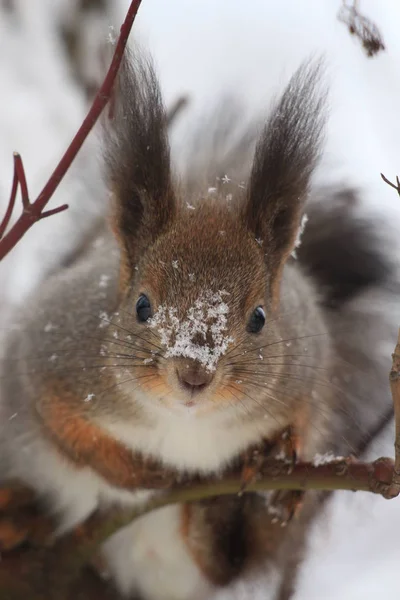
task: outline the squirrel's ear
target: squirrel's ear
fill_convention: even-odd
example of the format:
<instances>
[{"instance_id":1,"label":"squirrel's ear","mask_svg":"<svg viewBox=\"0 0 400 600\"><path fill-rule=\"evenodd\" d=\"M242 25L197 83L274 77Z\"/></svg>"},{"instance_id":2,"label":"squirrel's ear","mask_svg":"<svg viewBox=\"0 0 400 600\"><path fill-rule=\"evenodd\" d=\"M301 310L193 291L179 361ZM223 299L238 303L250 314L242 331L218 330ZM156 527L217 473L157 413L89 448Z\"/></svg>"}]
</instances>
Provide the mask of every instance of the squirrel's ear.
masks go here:
<instances>
[{"instance_id":1,"label":"squirrel's ear","mask_svg":"<svg viewBox=\"0 0 400 600\"><path fill-rule=\"evenodd\" d=\"M150 59L136 54L134 58L127 52L122 63L116 85L111 110L111 121L106 127L105 159L108 170L108 178L115 204L114 227L121 246L126 267L135 265L141 248L149 244L168 226L175 214L175 203L172 188L170 166L170 152L167 135L167 125L165 112L157 79Z\"/></svg>"},{"instance_id":2,"label":"squirrel's ear","mask_svg":"<svg viewBox=\"0 0 400 600\"><path fill-rule=\"evenodd\" d=\"M262 245L272 279L277 278L286 259L293 249L300 224L303 206L309 189L310 179L320 153L321 142L325 121L325 93L318 87L321 70L321 61L304 63L292 77L282 96L275 106L264 128L257 145L244 208L244 218L247 226Z\"/></svg>"}]
</instances>

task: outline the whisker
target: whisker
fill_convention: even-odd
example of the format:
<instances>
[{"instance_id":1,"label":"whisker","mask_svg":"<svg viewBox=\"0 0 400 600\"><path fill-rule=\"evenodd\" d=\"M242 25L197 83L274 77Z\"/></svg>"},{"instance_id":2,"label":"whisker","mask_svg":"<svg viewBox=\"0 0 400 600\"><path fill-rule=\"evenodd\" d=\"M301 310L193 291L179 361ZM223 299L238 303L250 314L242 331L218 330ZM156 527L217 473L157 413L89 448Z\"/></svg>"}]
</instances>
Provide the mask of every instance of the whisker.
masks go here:
<instances>
[{"instance_id":1,"label":"whisker","mask_svg":"<svg viewBox=\"0 0 400 600\"><path fill-rule=\"evenodd\" d=\"M266 348L283 343L294 341L296 341L329 335L330 335L331 331L321 333L295 337L291 338L282 339L277 341L271 342L263 346L258 347L253 349L246 350L246 354L259 351L262 349ZM243 353L239 353L231 357L231 359L241 355L243 356Z\"/></svg>"},{"instance_id":2,"label":"whisker","mask_svg":"<svg viewBox=\"0 0 400 600\"><path fill-rule=\"evenodd\" d=\"M161 347L146 339L142 337L137 333L127 329L114 322L107 319L103 317L100 317L102 320L107 322L113 326L127 333L129 340L129 337L134 337L143 341L147 344L149 344L155 347L158 351L162 351ZM150 331L151 331L149 327L148 329Z\"/></svg>"},{"instance_id":3,"label":"whisker","mask_svg":"<svg viewBox=\"0 0 400 600\"><path fill-rule=\"evenodd\" d=\"M312 396L303 396L302 401L313 407L319 413L320 413L326 417L330 417L334 414L342 413L346 419L351 421L360 433L362 435L369 435L369 429L363 426L354 414L346 408L346 406L342 404L334 404L331 409L327 408L320 400L312 398ZM356 453L356 449L342 433L340 437L345 441L345 442L350 450L354 453ZM292 388L288 386L285 386L285 396L287 388L288 389L298 394L298 388ZM244 380L245 384L257 386L257 384L248 379L248 381ZM263 384L270 389L274 389L270 383ZM341 395L343 400L344 393ZM333 395L337 395L335 391Z\"/></svg>"},{"instance_id":4,"label":"whisker","mask_svg":"<svg viewBox=\"0 0 400 600\"><path fill-rule=\"evenodd\" d=\"M85 365L72 368L66 368L62 366L58 367L53 367L49 366L49 368L40 370L14 372L0 376L0 380L4 380L18 376L25 376L42 374L63 373L73 373L80 372L82 373L88 370L97 369L101 370L112 369L135 368L153 368L155 364L147 365L143 363L134 364L130 363L126 364L100 365Z\"/></svg>"},{"instance_id":5,"label":"whisker","mask_svg":"<svg viewBox=\"0 0 400 600\"><path fill-rule=\"evenodd\" d=\"M260 362L261 359L255 361L254 359L251 361L242 361L235 363L233 363L234 365L259 366L263 364L270 366L280 366L297 367L301 367L310 368L314 370L322 371L330 373L332 371L325 367L321 367L302 363L280 362L270 362L267 360L263 360Z\"/></svg>"},{"instance_id":6,"label":"whisker","mask_svg":"<svg viewBox=\"0 0 400 600\"><path fill-rule=\"evenodd\" d=\"M57 359L67 360L73 357L74 360L82 360L86 359L93 360L119 358L125 359L136 358L135 355L128 353L104 353L102 352L95 355L78 355L70 351L57 355ZM45 352L47 353L33 356L24 356L17 358L8 358L0 359L0 364L8 362L15 363L22 361L26 362L35 361L43 361L48 360L56 354L51 352ZM152 356L157 357L154 353Z\"/></svg>"},{"instance_id":7,"label":"whisker","mask_svg":"<svg viewBox=\"0 0 400 600\"><path fill-rule=\"evenodd\" d=\"M229 384L231 388L236 389L240 394L244 394L246 396L253 402L257 405L264 411L265 411L268 416L275 420L279 427L283 425L278 421L277 417L270 412L265 405L255 399L248 394L238 388L236 388L233 384ZM274 399L274 396L270 395L271 399L275 400Z\"/></svg>"},{"instance_id":8,"label":"whisker","mask_svg":"<svg viewBox=\"0 0 400 600\"><path fill-rule=\"evenodd\" d=\"M102 396L103 395L107 392L114 389L120 385L131 382L132 381L136 381L140 379L152 377L157 377L157 375L153 374L147 374L149 375L144 375L137 377L133 377L125 380L121 382L118 382L108 387L104 390L98 394L98 396Z\"/></svg>"},{"instance_id":9,"label":"whisker","mask_svg":"<svg viewBox=\"0 0 400 600\"><path fill-rule=\"evenodd\" d=\"M278 315L272 318L266 320L265 325L266 326L268 326L277 321L288 316L288 315L293 314L293 311L288 311L285 313L281 313ZM240 346L239 345L246 339L244 332L237 344L236 344L225 353L225 357L226 356L230 355L232 351L233 351Z\"/></svg>"},{"instance_id":10,"label":"whisker","mask_svg":"<svg viewBox=\"0 0 400 600\"><path fill-rule=\"evenodd\" d=\"M296 380L315 384L319 385L323 387L334 388L336 387L339 391L344 392L336 385L331 382L327 381L323 381L313 378L306 378L299 375L295 375L291 373L284 372L264 371L253 371L246 369L234 369L233 373L239 375L244 374L248 375L249 374L254 375L258 377L268 376L272 376L279 379L292 379Z\"/></svg>"}]
</instances>

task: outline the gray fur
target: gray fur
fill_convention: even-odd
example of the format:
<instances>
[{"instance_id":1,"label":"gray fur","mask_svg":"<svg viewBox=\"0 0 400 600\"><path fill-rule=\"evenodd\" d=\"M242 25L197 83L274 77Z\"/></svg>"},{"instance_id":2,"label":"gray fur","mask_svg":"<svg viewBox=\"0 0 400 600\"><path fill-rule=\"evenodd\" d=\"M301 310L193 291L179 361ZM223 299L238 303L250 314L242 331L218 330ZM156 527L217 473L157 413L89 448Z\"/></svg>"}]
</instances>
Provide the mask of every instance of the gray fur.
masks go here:
<instances>
[{"instance_id":1,"label":"gray fur","mask_svg":"<svg viewBox=\"0 0 400 600\"><path fill-rule=\"evenodd\" d=\"M369 245L374 226L365 224L354 237L351 213L348 217L348 235L343 241L336 232L344 221L337 218L337 191L327 191L324 205L309 203L310 233L305 235L298 260L284 266L281 282L279 270L291 250L319 151L323 124L323 96L315 91L320 68L301 67L275 108L258 145L247 189L237 195L245 204L233 209L225 199L198 201L193 211L185 206L194 193L191 182L187 191L172 186L165 117L154 70L143 62L132 71L126 63L119 83L115 125L108 148L108 170L117 205L115 226L122 252L128 256L124 290L120 290L119 251L109 233L91 243L82 256L48 279L28 305L16 315L18 327L8 335L1 364L0 393L0 478L17 477L34 487L51 509L59 513L65 529L84 519L101 504L138 502L139 494L116 489L88 467L75 469L57 453L41 424L40 416L49 381L55 380L72 399L73 410L96 423L129 448L147 453L176 468L196 472L219 472L249 445L287 425L295 411L307 404L311 410L305 456L311 459L316 452L361 453L390 414L391 403L387 379L400 313L395 301L400 279L379 250L379 238L372 250ZM135 303L144 285L155 307L167 302L184 315L203 289L223 289L229 292L228 330L238 342L238 356L227 354L221 361L223 377L231 377L233 391L240 372L244 391L240 403L215 408L216 416L222 423L207 447L207 428L197 430L191 419L177 419L165 411L165 425L142 398L135 362L151 356L153 373L165 366L165 358L150 348L160 341L135 319ZM308 494L303 519L283 532L268 556L248 542L248 553L226 578L242 576L253 562L280 573L265 590L271 598L280 591L282 600L290 597L308 526L315 513L318 495ZM107 554L122 592L140 592L145 600L165 600L172 595L166 588L155 589L133 540L153 520L151 515L110 541ZM247 524L246 503L239 500L224 508L229 539L237 541ZM266 309L268 323L258 338L246 333L247 318L259 301ZM216 590L196 573L193 577L199 600ZM336 248L342 240L352 251L351 270ZM280 284L278 312L273 312L270 282ZM189 439L192 431L204 442L200 449ZM173 578L172 585L183 585L187 573ZM167 553L176 556L172 539ZM182 586L173 597L185 598ZM164 398L154 395L157 408ZM327 268L315 257L325 257ZM165 508L166 516L177 514ZM220 544L229 553L229 544Z\"/></svg>"}]
</instances>

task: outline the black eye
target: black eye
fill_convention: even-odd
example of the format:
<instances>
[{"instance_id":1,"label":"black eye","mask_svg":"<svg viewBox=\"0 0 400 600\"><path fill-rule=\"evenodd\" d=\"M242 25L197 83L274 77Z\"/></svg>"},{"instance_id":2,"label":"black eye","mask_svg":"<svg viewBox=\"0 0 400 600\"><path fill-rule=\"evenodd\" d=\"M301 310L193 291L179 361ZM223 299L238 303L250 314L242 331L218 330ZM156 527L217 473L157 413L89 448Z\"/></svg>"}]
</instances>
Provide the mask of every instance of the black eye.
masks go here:
<instances>
[{"instance_id":1,"label":"black eye","mask_svg":"<svg viewBox=\"0 0 400 600\"><path fill-rule=\"evenodd\" d=\"M151 314L151 307L150 302L146 295L142 294L138 298L136 305L136 309L137 317L140 322L146 322L150 318Z\"/></svg>"},{"instance_id":2,"label":"black eye","mask_svg":"<svg viewBox=\"0 0 400 600\"><path fill-rule=\"evenodd\" d=\"M260 306L253 311L247 327L247 331L251 333L256 333L260 332L263 327L265 323L265 313L263 308Z\"/></svg>"}]
</instances>

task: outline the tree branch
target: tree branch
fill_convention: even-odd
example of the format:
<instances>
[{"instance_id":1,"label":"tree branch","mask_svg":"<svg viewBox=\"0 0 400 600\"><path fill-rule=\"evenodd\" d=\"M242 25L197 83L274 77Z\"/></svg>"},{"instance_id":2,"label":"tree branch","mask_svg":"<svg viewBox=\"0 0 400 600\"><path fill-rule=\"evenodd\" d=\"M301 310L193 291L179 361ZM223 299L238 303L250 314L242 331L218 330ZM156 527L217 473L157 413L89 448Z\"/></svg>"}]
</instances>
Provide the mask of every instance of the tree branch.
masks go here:
<instances>
[{"instance_id":1,"label":"tree branch","mask_svg":"<svg viewBox=\"0 0 400 600\"><path fill-rule=\"evenodd\" d=\"M110 98L113 86L123 55L132 26L142 0L132 0L124 22L121 27L120 33L109 69L102 85L96 96L88 113L82 124L57 166L37 198L32 204L30 202L22 160L19 154L14 154L14 176L12 190L6 214L0 226L0 260L6 256L33 224L41 219L67 209L67 204L43 213L45 207L54 193ZM7 233L5 232L10 220L14 206L18 186L15 182L19 184L21 190L23 209L22 214Z\"/></svg>"},{"instance_id":2,"label":"tree branch","mask_svg":"<svg viewBox=\"0 0 400 600\"><path fill-rule=\"evenodd\" d=\"M361 41L362 46L368 57L372 57L380 52L385 50L385 46L380 32L378 28L371 20L360 13L358 6L358 0L353 0L352 5L348 5L346 0L343 0L342 6L338 14L338 20L347 25L350 34L357 38Z\"/></svg>"},{"instance_id":3,"label":"tree branch","mask_svg":"<svg viewBox=\"0 0 400 600\"><path fill-rule=\"evenodd\" d=\"M158 494L146 503L127 510L93 515L87 522L69 534L55 541L50 534L52 528L48 521L44 520L30 530L31 537L29 546L25 538L23 549L16 553L4 553L0 565L0 597L10 600L21 600L27 597L31 600L65 600L70 598L72 590L83 589L88 573L85 569L95 556L102 543L121 528L127 525L137 518L151 511L171 504L195 501L214 496L238 494L241 488L243 465L238 463L234 469L223 477L189 479L173 485L168 492ZM393 461L384 458L368 464L349 459L336 459L322 464L302 463L292 466L290 462L278 461L267 456L262 457L254 450L258 468L258 475L246 488L246 492L264 492L270 490L307 490L311 489L328 490L360 490L380 493L391 484L393 470ZM22 511L33 499L17 487ZM18 532L18 512L16 499L13 503L13 523ZM0 519L0 548L3 533ZM98 595L89 595L85 597L100 600ZM103 593L108 591L104 582Z\"/></svg>"}]
</instances>

